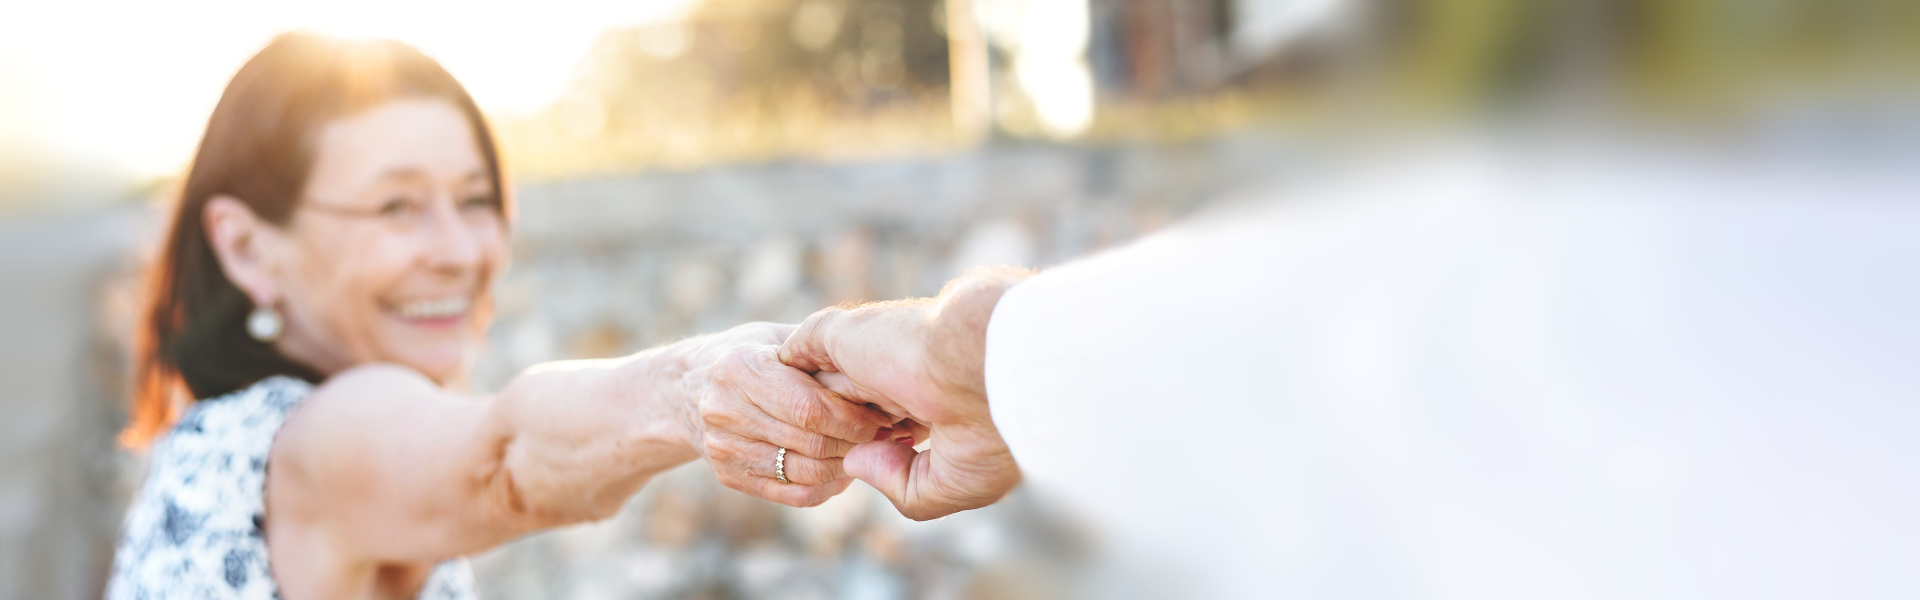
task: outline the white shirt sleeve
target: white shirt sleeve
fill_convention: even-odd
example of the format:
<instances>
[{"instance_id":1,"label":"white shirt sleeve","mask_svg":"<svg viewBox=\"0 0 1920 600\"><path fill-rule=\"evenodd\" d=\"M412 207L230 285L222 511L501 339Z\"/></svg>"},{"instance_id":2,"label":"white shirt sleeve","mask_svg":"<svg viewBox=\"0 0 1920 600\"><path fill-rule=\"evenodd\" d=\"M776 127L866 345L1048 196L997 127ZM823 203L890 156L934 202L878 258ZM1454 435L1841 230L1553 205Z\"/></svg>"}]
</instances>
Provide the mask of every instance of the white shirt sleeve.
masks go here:
<instances>
[{"instance_id":1,"label":"white shirt sleeve","mask_svg":"<svg viewBox=\"0 0 1920 600\"><path fill-rule=\"evenodd\" d=\"M1903 575L1920 554L1920 480L1900 475L1920 472L1920 310L1920 207L1867 190L1814 203L1774 181L1652 182L1602 176L1529 179L1446 164L1387 181L1217 215L1031 278L1003 296L988 327L985 370L992 414L1032 489L1094 525L1117 572L1141 580L1124 591L1140 597L1647 598L1915 597L1920 580Z\"/></svg>"}]
</instances>

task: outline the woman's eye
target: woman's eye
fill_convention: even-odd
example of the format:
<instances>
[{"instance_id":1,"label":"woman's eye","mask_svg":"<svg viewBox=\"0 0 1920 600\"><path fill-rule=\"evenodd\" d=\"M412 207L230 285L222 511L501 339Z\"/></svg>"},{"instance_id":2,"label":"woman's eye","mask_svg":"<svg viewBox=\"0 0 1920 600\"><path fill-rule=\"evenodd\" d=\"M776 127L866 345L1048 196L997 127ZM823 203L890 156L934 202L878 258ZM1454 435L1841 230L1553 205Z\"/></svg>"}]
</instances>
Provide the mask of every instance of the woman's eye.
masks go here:
<instances>
[{"instance_id":1,"label":"woman's eye","mask_svg":"<svg viewBox=\"0 0 1920 600\"><path fill-rule=\"evenodd\" d=\"M491 210L493 204L491 198L485 195L477 195L466 198L459 203L459 208L463 210L482 209Z\"/></svg>"},{"instance_id":2,"label":"woman's eye","mask_svg":"<svg viewBox=\"0 0 1920 600\"><path fill-rule=\"evenodd\" d=\"M403 198L393 198L382 204L379 210L379 215L387 217L408 217L413 215L416 211L414 203L407 199Z\"/></svg>"}]
</instances>

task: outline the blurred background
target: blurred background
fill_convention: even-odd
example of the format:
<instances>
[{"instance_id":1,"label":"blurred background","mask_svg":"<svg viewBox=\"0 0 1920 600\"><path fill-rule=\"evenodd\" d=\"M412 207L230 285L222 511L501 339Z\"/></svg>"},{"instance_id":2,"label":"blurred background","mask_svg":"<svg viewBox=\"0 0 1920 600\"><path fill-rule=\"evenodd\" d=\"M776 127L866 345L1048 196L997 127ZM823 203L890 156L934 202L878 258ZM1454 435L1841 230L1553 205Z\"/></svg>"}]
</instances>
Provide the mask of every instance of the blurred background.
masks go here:
<instances>
[{"instance_id":1,"label":"blurred background","mask_svg":"<svg viewBox=\"0 0 1920 600\"><path fill-rule=\"evenodd\" d=\"M794 321L834 303L933 294L948 277L973 264L1052 265L1139 237L1246 185L1301 176L1391 146L1457 138L1534 138L1569 147L1688 148L1801 162L1912 162L1920 156L1920 3L1898 0L559 0L536 3L367 0L297 3L206 0L123 2L82 0L7 7L0 21L0 598L86 598L100 595L124 506L142 476L142 458L113 443L124 416L132 285L159 230L160 207L183 170L227 78L274 34L297 28L403 39L439 59L471 89L499 133L520 205L512 272L499 284L500 312L474 386L491 391L524 366L548 360L616 355L755 319ZM653 482L615 520L533 536L474 559L485 596L493 598L1044 598L1096 538L1070 514L1023 492L996 506L927 523L905 521L863 484L818 509L790 510L724 489L697 463Z\"/></svg>"}]
</instances>

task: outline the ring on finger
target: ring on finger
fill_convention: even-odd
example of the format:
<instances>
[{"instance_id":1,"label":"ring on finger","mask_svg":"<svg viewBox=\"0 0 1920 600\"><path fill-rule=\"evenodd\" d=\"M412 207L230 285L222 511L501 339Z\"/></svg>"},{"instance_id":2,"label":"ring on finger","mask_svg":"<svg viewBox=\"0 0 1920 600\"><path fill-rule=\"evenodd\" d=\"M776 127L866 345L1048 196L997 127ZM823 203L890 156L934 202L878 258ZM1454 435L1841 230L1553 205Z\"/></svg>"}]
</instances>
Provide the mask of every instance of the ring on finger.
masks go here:
<instances>
[{"instance_id":1,"label":"ring on finger","mask_svg":"<svg viewBox=\"0 0 1920 600\"><path fill-rule=\"evenodd\" d=\"M784 471L785 467L785 460L787 452L787 448L781 447L777 451L775 466L775 478L782 483L789 483Z\"/></svg>"}]
</instances>

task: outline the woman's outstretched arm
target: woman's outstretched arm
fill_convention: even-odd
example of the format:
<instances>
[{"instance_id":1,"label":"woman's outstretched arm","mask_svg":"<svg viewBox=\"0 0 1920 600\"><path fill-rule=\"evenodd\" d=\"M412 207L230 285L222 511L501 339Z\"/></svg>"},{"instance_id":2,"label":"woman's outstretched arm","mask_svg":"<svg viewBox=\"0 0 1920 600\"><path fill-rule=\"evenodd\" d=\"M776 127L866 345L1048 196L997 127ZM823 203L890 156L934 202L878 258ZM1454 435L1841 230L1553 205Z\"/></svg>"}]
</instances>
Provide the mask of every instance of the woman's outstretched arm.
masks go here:
<instances>
[{"instance_id":1,"label":"woman's outstretched arm","mask_svg":"<svg viewBox=\"0 0 1920 600\"><path fill-rule=\"evenodd\" d=\"M274 444L268 472L266 530L275 573L289 598L336 596L335 584L361 589L387 565L425 562L480 551L536 530L609 517L653 475L702 456L711 437L722 436L778 441L819 454L809 458L828 466L816 480L774 485L758 495L789 504L817 504L849 485L838 459L857 442L870 440L890 419L876 411L840 399L804 373L780 364L773 354L792 326L753 324L616 359L548 363L528 370L491 398L449 392L407 368L384 365L361 366L335 375L317 389L289 419ZM726 474L746 466L716 458L715 468Z\"/></svg>"}]
</instances>

